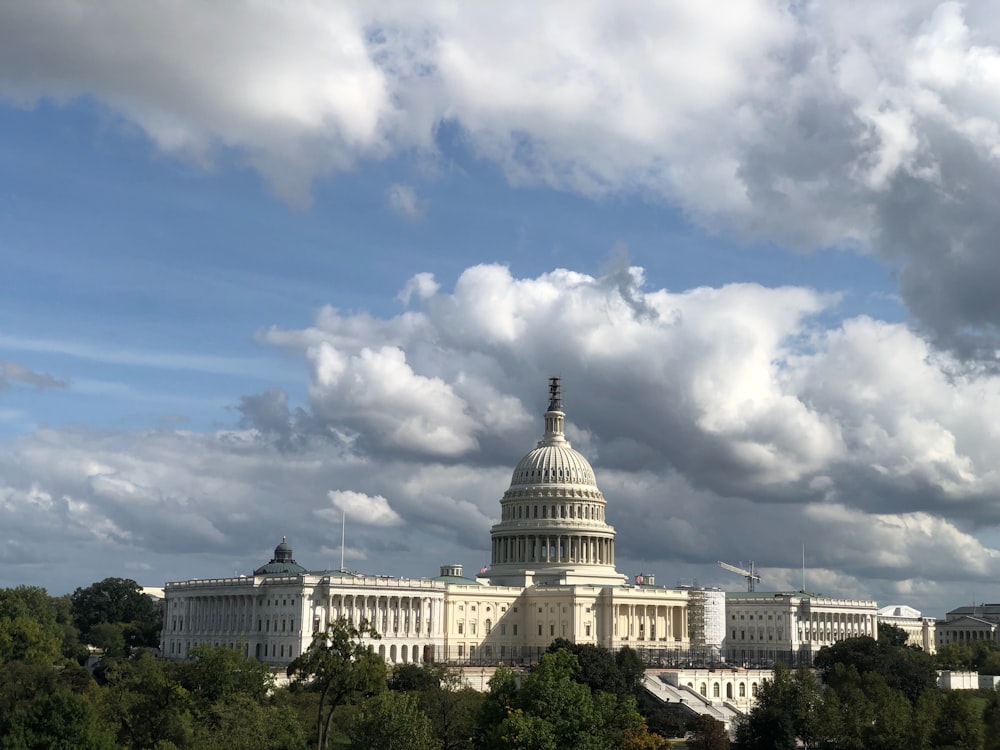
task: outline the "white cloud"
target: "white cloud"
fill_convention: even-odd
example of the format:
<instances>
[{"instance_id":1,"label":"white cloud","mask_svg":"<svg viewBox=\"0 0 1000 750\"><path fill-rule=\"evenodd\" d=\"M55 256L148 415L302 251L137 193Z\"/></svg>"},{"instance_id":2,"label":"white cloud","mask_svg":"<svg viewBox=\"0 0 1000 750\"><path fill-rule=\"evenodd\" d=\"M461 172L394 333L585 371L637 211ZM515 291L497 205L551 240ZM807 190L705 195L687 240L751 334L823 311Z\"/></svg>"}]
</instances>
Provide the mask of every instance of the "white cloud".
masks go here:
<instances>
[{"instance_id":1,"label":"white cloud","mask_svg":"<svg viewBox=\"0 0 1000 750\"><path fill-rule=\"evenodd\" d=\"M353 522L374 526L393 526L398 525L403 521L400 517L392 508L386 498L380 495L370 496L359 492L340 490L333 490L328 492L328 496L335 509L347 514ZM341 514L328 508L316 511L317 516L331 522L335 522Z\"/></svg>"},{"instance_id":2,"label":"white cloud","mask_svg":"<svg viewBox=\"0 0 1000 750\"><path fill-rule=\"evenodd\" d=\"M251 162L288 200L308 202L311 180L367 161L413 155L418 161L436 158L441 124L453 126L476 156L497 164L515 185L543 185L593 196L626 192L673 203L714 231L724 229L805 249L842 245L874 250L899 273L902 297L929 330L967 356L997 358L1000 272L993 241L999 227L990 197L1000 189L1000 106L994 93L1000 80L1000 16L989 5L929 1L787 5L760 0L741 1L723 13L701 0L617 6L594 0L488 6L434 2L414 4L355 2L301 7L267 3L232 7L194 2L106 3L71 8L54 0L0 7L0 96L26 106L90 96L147 134L160 150L205 163L233 157ZM399 183L388 190L393 209L413 219L423 210L414 187Z\"/></svg>"},{"instance_id":3,"label":"white cloud","mask_svg":"<svg viewBox=\"0 0 1000 750\"><path fill-rule=\"evenodd\" d=\"M400 217L410 221L414 221L423 218L425 210L424 202L418 198L416 191L412 186L399 183L395 183L388 188L387 195L389 206Z\"/></svg>"},{"instance_id":4,"label":"white cloud","mask_svg":"<svg viewBox=\"0 0 1000 750\"><path fill-rule=\"evenodd\" d=\"M422 272L415 275L408 280L396 298L405 306L409 306L412 301L422 301L434 296L440 288L432 273Z\"/></svg>"}]
</instances>

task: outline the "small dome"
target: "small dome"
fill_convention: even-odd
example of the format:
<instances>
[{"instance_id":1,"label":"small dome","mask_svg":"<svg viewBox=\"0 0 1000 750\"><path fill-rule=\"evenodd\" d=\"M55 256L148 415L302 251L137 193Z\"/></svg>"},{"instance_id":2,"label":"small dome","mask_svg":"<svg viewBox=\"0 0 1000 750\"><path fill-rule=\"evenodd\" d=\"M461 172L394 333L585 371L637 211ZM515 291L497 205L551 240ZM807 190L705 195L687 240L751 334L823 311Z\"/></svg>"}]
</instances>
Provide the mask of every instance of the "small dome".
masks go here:
<instances>
[{"instance_id":1,"label":"small dome","mask_svg":"<svg viewBox=\"0 0 1000 750\"><path fill-rule=\"evenodd\" d=\"M297 564L293 558L293 552L291 547L287 544L285 536L281 542L275 549L274 556L269 563L258 568L254 571L254 575L286 574L297 574L307 572L305 568Z\"/></svg>"}]
</instances>

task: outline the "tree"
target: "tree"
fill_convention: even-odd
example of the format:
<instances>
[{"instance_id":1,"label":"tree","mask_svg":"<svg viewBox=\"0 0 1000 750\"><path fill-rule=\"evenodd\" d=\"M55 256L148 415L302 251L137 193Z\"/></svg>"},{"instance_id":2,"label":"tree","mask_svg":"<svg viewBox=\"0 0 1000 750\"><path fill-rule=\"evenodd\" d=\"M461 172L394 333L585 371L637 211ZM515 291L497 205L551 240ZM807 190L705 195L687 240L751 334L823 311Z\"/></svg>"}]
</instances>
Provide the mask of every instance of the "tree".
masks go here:
<instances>
[{"instance_id":1,"label":"tree","mask_svg":"<svg viewBox=\"0 0 1000 750\"><path fill-rule=\"evenodd\" d=\"M171 665L158 661L148 654L143 653L135 660L116 660L110 664L106 672L108 684L104 694L103 706L107 720L117 728L117 737L120 745L136 750L156 747L160 743L168 742L179 747L188 744L192 731L191 701L187 692L172 675Z\"/></svg>"},{"instance_id":2,"label":"tree","mask_svg":"<svg viewBox=\"0 0 1000 750\"><path fill-rule=\"evenodd\" d=\"M263 704L275 684L267 665L245 656L238 650L222 646L216 647L204 643L190 649L191 663L178 665L178 680L191 696L198 708L205 708L218 702L227 700L236 695L242 695L258 704Z\"/></svg>"},{"instance_id":3,"label":"tree","mask_svg":"<svg viewBox=\"0 0 1000 750\"><path fill-rule=\"evenodd\" d=\"M377 750L440 750L440 744L434 736L429 718L420 710L416 696L403 693L387 691L374 696L362 704L350 724L347 732L355 748Z\"/></svg>"},{"instance_id":4,"label":"tree","mask_svg":"<svg viewBox=\"0 0 1000 750\"><path fill-rule=\"evenodd\" d=\"M71 608L74 620L85 640L89 635L91 628L100 623L132 624L130 635L135 635L135 646L157 646L162 625L162 617L159 605L142 592L142 588L134 580L110 577L84 588L77 588L71 596Z\"/></svg>"},{"instance_id":5,"label":"tree","mask_svg":"<svg viewBox=\"0 0 1000 750\"><path fill-rule=\"evenodd\" d=\"M894 648L902 648L907 646L909 635L906 631L899 627L888 623L878 622L877 629L878 642Z\"/></svg>"},{"instance_id":6,"label":"tree","mask_svg":"<svg viewBox=\"0 0 1000 750\"><path fill-rule=\"evenodd\" d=\"M630 647L623 647L615 654L615 661L621 675L624 694L637 695L642 687L644 677L645 667L638 653Z\"/></svg>"},{"instance_id":7,"label":"tree","mask_svg":"<svg viewBox=\"0 0 1000 750\"><path fill-rule=\"evenodd\" d=\"M659 738L649 734L632 695L622 698L603 691L593 692L577 678L580 667L575 655L566 648L544 654L518 688L513 674L508 670L498 670L490 684L490 693L484 702L480 720L480 746L486 748L542 748L595 750L655 747L662 743Z\"/></svg>"},{"instance_id":8,"label":"tree","mask_svg":"<svg viewBox=\"0 0 1000 750\"><path fill-rule=\"evenodd\" d=\"M365 621L358 628L343 617L328 627L326 631L316 634L307 650L289 664L287 675L301 683L308 683L320 692L316 724L317 750L326 750L334 709L341 705L353 703L386 690L387 674L384 660L359 641L364 636L378 638L377 634Z\"/></svg>"},{"instance_id":9,"label":"tree","mask_svg":"<svg viewBox=\"0 0 1000 750\"><path fill-rule=\"evenodd\" d=\"M1000 750L1000 692L994 690L991 694L988 700L985 708L983 717L985 741L985 750Z\"/></svg>"},{"instance_id":10,"label":"tree","mask_svg":"<svg viewBox=\"0 0 1000 750\"><path fill-rule=\"evenodd\" d=\"M940 712L933 737L934 747L947 748L951 750L983 750L985 741L983 719L972 697L962 690L946 691L943 698Z\"/></svg>"},{"instance_id":11,"label":"tree","mask_svg":"<svg viewBox=\"0 0 1000 750\"><path fill-rule=\"evenodd\" d=\"M883 640L877 641L867 636L850 638L822 648L813 662L828 685L836 664L855 668L860 676L872 673L881 674L890 688L902 691L911 703L915 704L923 691L936 688L937 674L934 658L918 648L894 645L893 631L886 631L887 637Z\"/></svg>"},{"instance_id":12,"label":"tree","mask_svg":"<svg viewBox=\"0 0 1000 750\"><path fill-rule=\"evenodd\" d=\"M707 715L701 715L695 720L692 735L685 744L691 750L729 750L730 740L723 723Z\"/></svg>"},{"instance_id":13,"label":"tree","mask_svg":"<svg viewBox=\"0 0 1000 750\"><path fill-rule=\"evenodd\" d=\"M588 686L592 692L602 691L618 695L627 694L623 673L610 650L593 644L574 643L564 638L556 638L548 648L548 652L566 650L576 656L580 669L572 675L574 680Z\"/></svg>"},{"instance_id":14,"label":"tree","mask_svg":"<svg viewBox=\"0 0 1000 750\"><path fill-rule=\"evenodd\" d=\"M437 668L440 677L437 682L419 693L420 706L431 722L432 729L443 750L472 750L477 718L485 699L482 694L464 685L459 675Z\"/></svg>"},{"instance_id":15,"label":"tree","mask_svg":"<svg viewBox=\"0 0 1000 750\"><path fill-rule=\"evenodd\" d=\"M115 746L113 733L101 723L88 694L95 687L88 673L77 665L70 665L61 670L53 669L51 665L11 662L0 666L0 748L64 748L68 750L111 750Z\"/></svg>"},{"instance_id":16,"label":"tree","mask_svg":"<svg viewBox=\"0 0 1000 750\"><path fill-rule=\"evenodd\" d=\"M44 589L36 587L20 586L13 589L0 589L0 662L17 661L51 665L61 661L63 629L56 621L55 608Z\"/></svg>"},{"instance_id":17,"label":"tree","mask_svg":"<svg viewBox=\"0 0 1000 750\"><path fill-rule=\"evenodd\" d=\"M800 739L806 748L818 745L817 729L820 725L822 701L815 678L809 670L802 669L793 674L782 663L775 666L773 679L763 681L759 690L756 704L737 726L737 738L739 747L748 750L792 750Z\"/></svg>"},{"instance_id":18,"label":"tree","mask_svg":"<svg viewBox=\"0 0 1000 750\"><path fill-rule=\"evenodd\" d=\"M259 750L263 748L281 748L285 750L305 750L307 743L297 716L289 707L262 704L246 693L234 693L202 710L194 735L194 746L201 750Z\"/></svg>"},{"instance_id":19,"label":"tree","mask_svg":"<svg viewBox=\"0 0 1000 750\"><path fill-rule=\"evenodd\" d=\"M968 670L972 668L973 664L973 653L971 647L966 644L953 643L941 646L937 651L935 657L938 668L945 670Z\"/></svg>"}]
</instances>

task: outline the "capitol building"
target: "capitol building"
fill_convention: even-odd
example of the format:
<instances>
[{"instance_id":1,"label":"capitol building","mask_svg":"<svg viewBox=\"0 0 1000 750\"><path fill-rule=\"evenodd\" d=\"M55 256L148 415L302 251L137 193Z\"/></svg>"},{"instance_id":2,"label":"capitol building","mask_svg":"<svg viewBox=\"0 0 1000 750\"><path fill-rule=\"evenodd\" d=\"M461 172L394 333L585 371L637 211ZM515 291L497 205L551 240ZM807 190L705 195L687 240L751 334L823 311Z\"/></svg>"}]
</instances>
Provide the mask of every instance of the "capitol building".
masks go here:
<instances>
[{"instance_id":1,"label":"capitol building","mask_svg":"<svg viewBox=\"0 0 1000 750\"><path fill-rule=\"evenodd\" d=\"M491 563L472 578L458 565L444 565L434 578L399 578L333 570L309 570L297 563L285 539L278 545L271 560L246 576L169 582L165 586L164 626L160 650L165 658L184 659L195 644L227 645L267 663L286 665L308 647L314 635L339 618L371 624L381 637L370 644L390 663L485 663L532 661L557 637L616 650L628 646L669 659L705 644L703 636L689 637L690 589L660 587L650 575L632 582L615 568L615 530L606 520L607 505L588 460L573 448L565 435L559 378L551 378L542 439L520 460L500 501L499 521L490 530Z\"/></svg>"}]
</instances>

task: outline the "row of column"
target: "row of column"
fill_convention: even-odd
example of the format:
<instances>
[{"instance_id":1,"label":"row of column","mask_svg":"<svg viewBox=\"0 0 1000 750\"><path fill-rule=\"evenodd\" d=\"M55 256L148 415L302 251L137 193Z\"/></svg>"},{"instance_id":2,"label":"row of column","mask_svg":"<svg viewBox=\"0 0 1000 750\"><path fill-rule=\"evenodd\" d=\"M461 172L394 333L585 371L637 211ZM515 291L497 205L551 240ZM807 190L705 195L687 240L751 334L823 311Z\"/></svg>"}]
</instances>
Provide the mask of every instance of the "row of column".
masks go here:
<instances>
[{"instance_id":1,"label":"row of column","mask_svg":"<svg viewBox=\"0 0 1000 750\"><path fill-rule=\"evenodd\" d=\"M876 615L870 614L823 612L809 614L809 619L799 623L799 640L838 641L848 638L866 635L877 638Z\"/></svg>"},{"instance_id":2,"label":"row of column","mask_svg":"<svg viewBox=\"0 0 1000 750\"><path fill-rule=\"evenodd\" d=\"M518 535L516 536L494 536L492 540L492 564L515 563L575 563L609 565L614 565L614 543L612 538L575 535Z\"/></svg>"},{"instance_id":3,"label":"row of column","mask_svg":"<svg viewBox=\"0 0 1000 750\"><path fill-rule=\"evenodd\" d=\"M686 608L678 606L628 604L616 606L615 636L619 638L627 637L631 640L654 641L664 638L671 642L678 633L682 639L687 630L687 623L685 622Z\"/></svg>"},{"instance_id":4,"label":"row of column","mask_svg":"<svg viewBox=\"0 0 1000 750\"><path fill-rule=\"evenodd\" d=\"M557 519L566 519L596 521L604 521L604 509L602 505L595 503L580 503L538 504L534 502L515 502L502 505L502 520Z\"/></svg>"},{"instance_id":5,"label":"row of column","mask_svg":"<svg viewBox=\"0 0 1000 750\"><path fill-rule=\"evenodd\" d=\"M441 621L441 600L429 597L360 595L335 595L331 598L330 613L331 621L344 617L358 627L363 620L371 624L381 636L395 636L430 635Z\"/></svg>"},{"instance_id":6,"label":"row of column","mask_svg":"<svg viewBox=\"0 0 1000 750\"><path fill-rule=\"evenodd\" d=\"M185 604L179 613L169 612L169 622L165 623L171 632L214 633L239 633L254 629L254 618L256 610L256 598L253 594L224 596L187 597ZM289 611L287 616L294 616L295 609Z\"/></svg>"}]
</instances>

